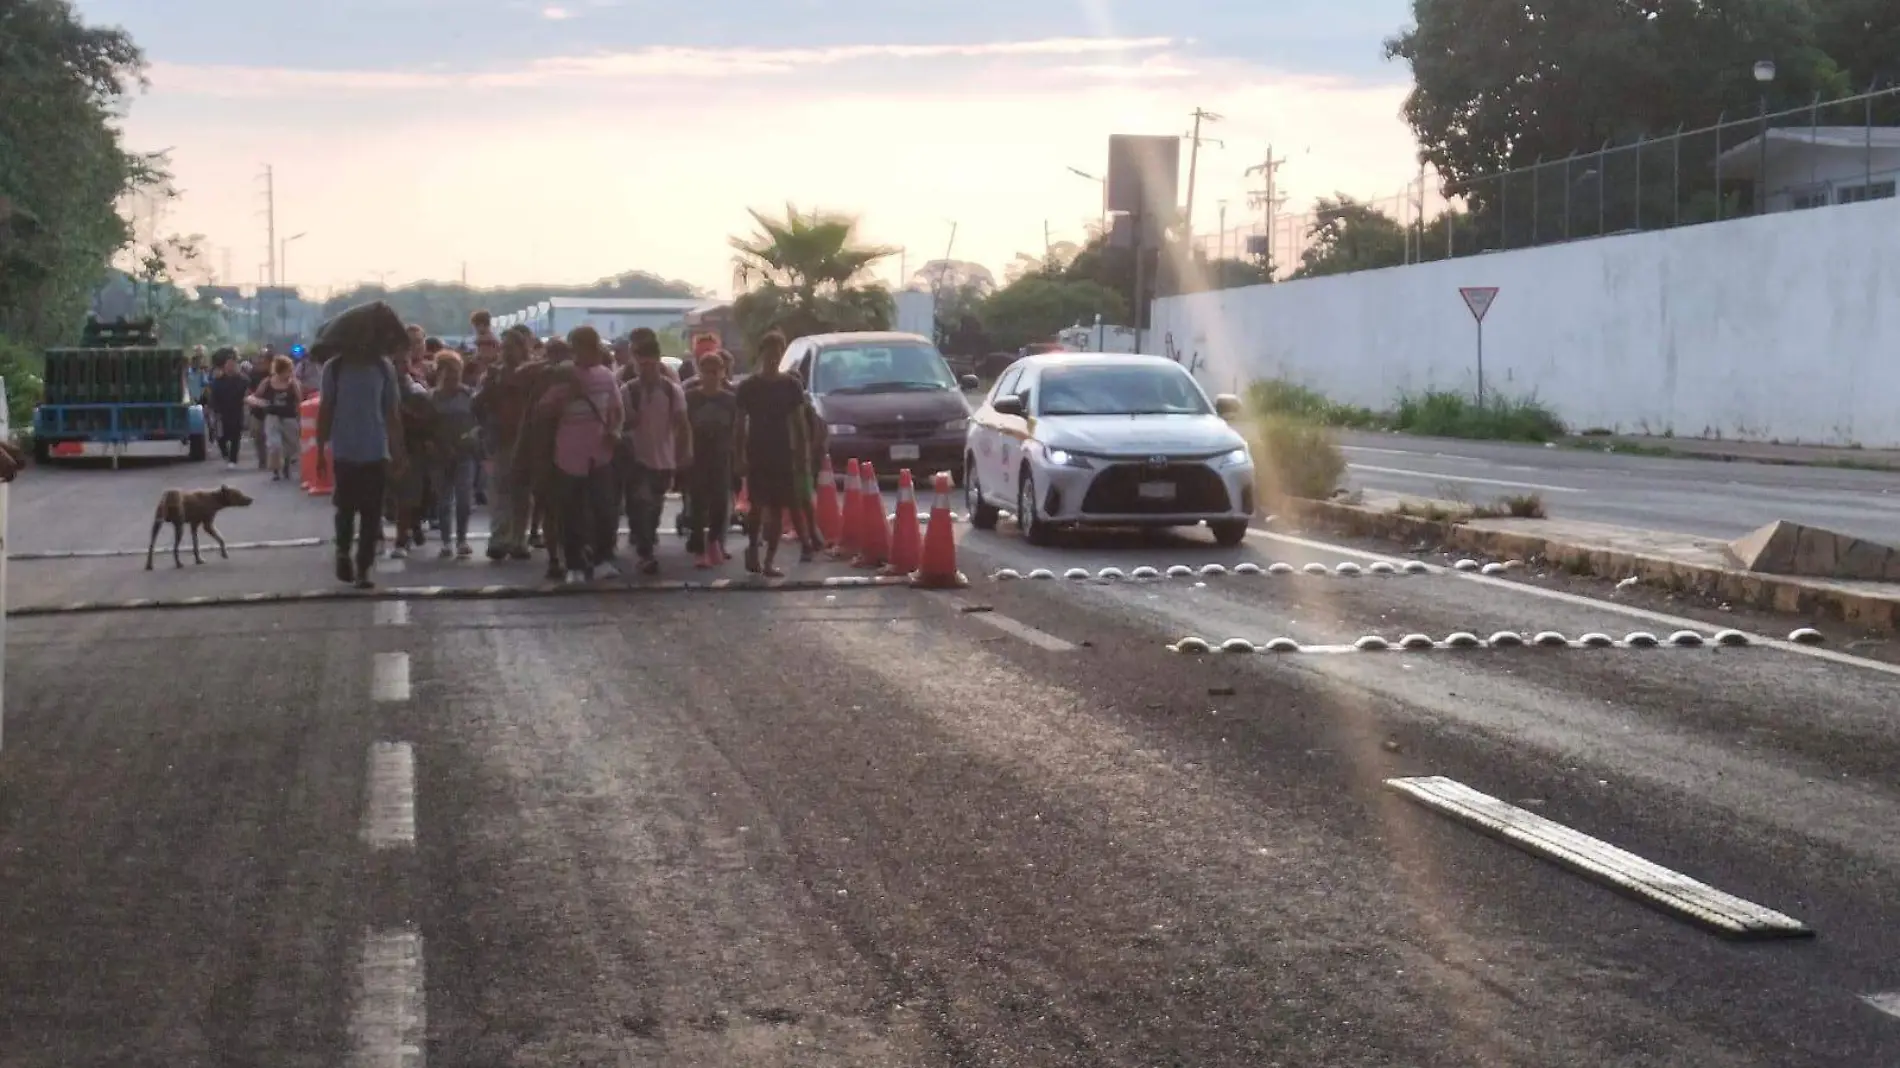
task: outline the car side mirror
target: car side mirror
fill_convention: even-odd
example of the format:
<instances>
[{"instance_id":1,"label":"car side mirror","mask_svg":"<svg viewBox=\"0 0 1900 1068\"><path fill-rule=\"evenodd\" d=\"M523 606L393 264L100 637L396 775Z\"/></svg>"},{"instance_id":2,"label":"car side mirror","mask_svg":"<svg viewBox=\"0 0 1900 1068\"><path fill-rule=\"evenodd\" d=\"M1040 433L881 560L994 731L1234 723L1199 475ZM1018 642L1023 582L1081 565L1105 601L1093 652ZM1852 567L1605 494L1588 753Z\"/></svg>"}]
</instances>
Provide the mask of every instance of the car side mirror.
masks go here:
<instances>
[{"instance_id":1,"label":"car side mirror","mask_svg":"<svg viewBox=\"0 0 1900 1068\"><path fill-rule=\"evenodd\" d=\"M996 398L991 405L993 411L1000 415L1015 417L1023 417L1027 412L1021 396L1010 395Z\"/></svg>"},{"instance_id":2,"label":"car side mirror","mask_svg":"<svg viewBox=\"0 0 1900 1068\"><path fill-rule=\"evenodd\" d=\"M967 374L960 377L959 384L964 391L975 391L981 388L981 383L979 378L973 374Z\"/></svg>"},{"instance_id":3,"label":"car side mirror","mask_svg":"<svg viewBox=\"0 0 1900 1068\"><path fill-rule=\"evenodd\" d=\"M1220 416L1225 419L1231 419L1240 415L1243 410L1243 404L1239 397L1231 394L1221 394L1215 398L1215 409Z\"/></svg>"}]
</instances>

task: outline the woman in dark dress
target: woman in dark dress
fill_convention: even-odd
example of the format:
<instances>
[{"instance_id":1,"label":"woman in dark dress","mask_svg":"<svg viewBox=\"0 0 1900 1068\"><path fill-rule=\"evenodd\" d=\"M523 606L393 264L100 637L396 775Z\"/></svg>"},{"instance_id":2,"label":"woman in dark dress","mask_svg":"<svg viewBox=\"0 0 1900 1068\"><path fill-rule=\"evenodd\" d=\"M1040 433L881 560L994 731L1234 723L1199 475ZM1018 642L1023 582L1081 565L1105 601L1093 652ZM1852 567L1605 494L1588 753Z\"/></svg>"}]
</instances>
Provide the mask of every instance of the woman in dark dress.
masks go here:
<instances>
[{"instance_id":1,"label":"woman in dark dress","mask_svg":"<svg viewBox=\"0 0 1900 1068\"><path fill-rule=\"evenodd\" d=\"M805 460L795 449L794 420L801 420L806 394L798 378L781 372L779 366L787 341L781 333L773 330L760 340L757 356L759 370L738 385L737 402L741 414L737 457L743 465L749 501L757 519L750 525L745 560L746 570L770 577L783 577L775 565L786 513L798 504L798 476Z\"/></svg>"}]
</instances>

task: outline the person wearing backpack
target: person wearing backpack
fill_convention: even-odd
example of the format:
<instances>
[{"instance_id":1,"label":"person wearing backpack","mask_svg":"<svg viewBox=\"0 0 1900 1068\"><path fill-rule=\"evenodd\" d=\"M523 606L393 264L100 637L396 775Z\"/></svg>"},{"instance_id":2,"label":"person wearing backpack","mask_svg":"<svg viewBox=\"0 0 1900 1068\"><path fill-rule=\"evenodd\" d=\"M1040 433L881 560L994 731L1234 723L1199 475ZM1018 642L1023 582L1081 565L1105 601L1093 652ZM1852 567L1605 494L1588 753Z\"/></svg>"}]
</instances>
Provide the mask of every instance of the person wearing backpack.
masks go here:
<instances>
[{"instance_id":1,"label":"person wearing backpack","mask_svg":"<svg viewBox=\"0 0 1900 1068\"><path fill-rule=\"evenodd\" d=\"M567 339L573 353L573 368L537 402L537 410L557 420L553 433L552 452L560 531L564 544L561 551L569 584L594 580L598 567L606 572L599 577L613 577L618 573L600 551L603 530L610 539L617 524L614 488L614 456L623 421L622 397L612 369L607 364L610 356L594 327L575 327Z\"/></svg>"},{"instance_id":2,"label":"person wearing backpack","mask_svg":"<svg viewBox=\"0 0 1900 1068\"><path fill-rule=\"evenodd\" d=\"M621 478L632 543L641 573L651 575L659 570L656 553L659 524L667 494L679 472L692 466L692 436L686 397L679 383L665 372L657 337L649 330L637 330L630 341L636 373L623 389L622 405L627 414L627 426L620 452Z\"/></svg>"}]
</instances>

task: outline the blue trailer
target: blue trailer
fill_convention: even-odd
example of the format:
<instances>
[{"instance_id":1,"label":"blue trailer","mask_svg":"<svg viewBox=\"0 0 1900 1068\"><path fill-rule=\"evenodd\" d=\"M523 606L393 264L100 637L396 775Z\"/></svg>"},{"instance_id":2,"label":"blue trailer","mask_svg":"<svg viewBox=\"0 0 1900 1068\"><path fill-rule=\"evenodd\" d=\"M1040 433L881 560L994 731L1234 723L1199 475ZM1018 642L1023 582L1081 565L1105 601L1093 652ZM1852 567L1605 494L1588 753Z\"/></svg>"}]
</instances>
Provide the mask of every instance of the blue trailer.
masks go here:
<instances>
[{"instance_id":1,"label":"blue trailer","mask_svg":"<svg viewBox=\"0 0 1900 1068\"><path fill-rule=\"evenodd\" d=\"M44 398L34 414L34 448L39 462L63 458L110 458L115 468L122 457L172 458L203 462L207 455L207 424L202 406L190 392L186 351L160 346L150 320L122 321L109 324L90 321L80 347L48 350L45 355Z\"/></svg>"}]
</instances>

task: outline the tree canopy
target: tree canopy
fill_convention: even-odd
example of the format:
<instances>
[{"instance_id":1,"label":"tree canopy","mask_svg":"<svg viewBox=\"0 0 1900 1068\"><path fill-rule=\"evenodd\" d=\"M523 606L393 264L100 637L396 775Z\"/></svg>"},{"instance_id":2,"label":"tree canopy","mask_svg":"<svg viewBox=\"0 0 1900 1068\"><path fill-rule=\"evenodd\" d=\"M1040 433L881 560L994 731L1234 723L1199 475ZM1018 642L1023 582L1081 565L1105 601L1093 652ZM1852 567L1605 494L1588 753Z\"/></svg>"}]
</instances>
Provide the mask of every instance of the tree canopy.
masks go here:
<instances>
[{"instance_id":1,"label":"tree canopy","mask_svg":"<svg viewBox=\"0 0 1900 1068\"><path fill-rule=\"evenodd\" d=\"M744 292L733 304L733 315L750 348L770 329L779 329L789 339L826 331L888 329L896 311L892 294L883 284L865 280L870 267L896 253L897 249L859 243L856 219L842 215L800 211L789 203L780 219L755 210L750 213L757 227L753 234L729 239L735 254L735 272Z\"/></svg>"},{"instance_id":2,"label":"tree canopy","mask_svg":"<svg viewBox=\"0 0 1900 1068\"><path fill-rule=\"evenodd\" d=\"M703 293L685 282L668 280L643 271L629 271L585 286L563 286L540 284L487 288L470 287L461 284L426 281L394 288L366 284L333 296L322 306L326 318L346 309L373 300L386 300L407 321L416 323L432 334L459 336L469 332L469 317L479 309L498 315L514 313L553 297L620 299L701 297Z\"/></svg>"}]
</instances>

